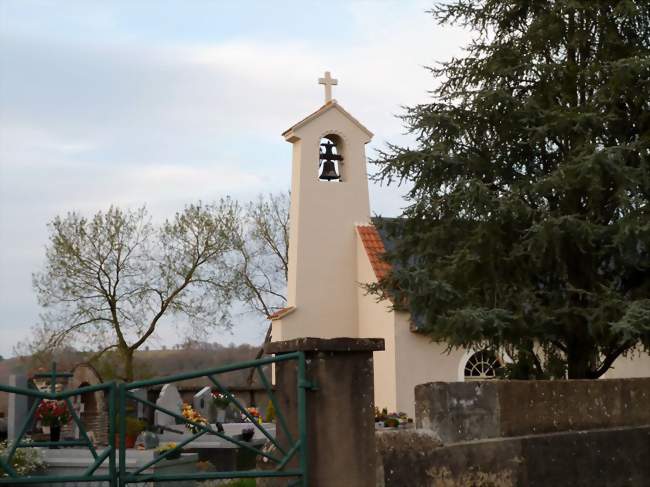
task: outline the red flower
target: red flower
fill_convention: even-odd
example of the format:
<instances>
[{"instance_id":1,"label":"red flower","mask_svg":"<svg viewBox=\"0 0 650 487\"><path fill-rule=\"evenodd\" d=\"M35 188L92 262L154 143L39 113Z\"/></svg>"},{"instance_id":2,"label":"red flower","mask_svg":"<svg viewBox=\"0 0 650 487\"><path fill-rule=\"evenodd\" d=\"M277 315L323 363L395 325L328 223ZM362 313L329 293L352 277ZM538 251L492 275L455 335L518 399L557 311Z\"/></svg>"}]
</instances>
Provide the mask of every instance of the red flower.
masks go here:
<instances>
[{"instance_id":1,"label":"red flower","mask_svg":"<svg viewBox=\"0 0 650 487\"><path fill-rule=\"evenodd\" d=\"M39 405L36 412L36 418L42 421L43 425L48 426L59 425L63 425L67 423L71 420L71 416L68 410L67 405L64 401L48 400L43 400Z\"/></svg>"}]
</instances>

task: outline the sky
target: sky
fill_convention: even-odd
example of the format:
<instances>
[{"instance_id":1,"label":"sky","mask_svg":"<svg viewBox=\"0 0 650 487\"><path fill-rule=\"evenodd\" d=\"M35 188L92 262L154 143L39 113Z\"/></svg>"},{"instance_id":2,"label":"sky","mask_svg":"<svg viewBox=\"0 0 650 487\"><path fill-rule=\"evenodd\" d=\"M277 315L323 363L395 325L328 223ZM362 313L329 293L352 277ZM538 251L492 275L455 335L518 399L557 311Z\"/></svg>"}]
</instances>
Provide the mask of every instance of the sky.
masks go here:
<instances>
[{"instance_id":1,"label":"sky","mask_svg":"<svg viewBox=\"0 0 650 487\"><path fill-rule=\"evenodd\" d=\"M15 343L28 337L31 326L38 322L40 310L31 286L31 275L43 267L48 221L73 210L89 215L113 204L128 207L147 206L153 217L162 220L191 202L216 200L226 194L245 202L258 194L289 190L291 147L279 134L323 104L323 90L316 80L328 69L339 82L333 96L376 135L366 151L369 158L387 142L410 143L398 116L404 106L427 102L437 82L424 67L460 54L469 36L462 29L437 26L427 12L433 1L403 0L304 0L300 1L140 0L0 0L0 356L11 357ZM219 332L206 338L223 343L261 342L265 328L264 321L243 315L231 332ZM399 215L404 188L371 185L371 208L375 214ZM183 341L176 328L166 323L151 346L170 346Z\"/></svg>"}]
</instances>

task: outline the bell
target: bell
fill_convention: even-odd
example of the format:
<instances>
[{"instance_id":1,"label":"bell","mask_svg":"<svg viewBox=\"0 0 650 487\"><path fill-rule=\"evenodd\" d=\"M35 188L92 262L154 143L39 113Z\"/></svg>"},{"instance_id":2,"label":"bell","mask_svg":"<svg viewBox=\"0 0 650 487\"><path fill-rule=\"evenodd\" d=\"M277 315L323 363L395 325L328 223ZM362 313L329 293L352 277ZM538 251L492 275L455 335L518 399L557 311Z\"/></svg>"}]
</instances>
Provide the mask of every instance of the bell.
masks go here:
<instances>
[{"instance_id":1,"label":"bell","mask_svg":"<svg viewBox=\"0 0 650 487\"><path fill-rule=\"evenodd\" d=\"M334 153L336 146L333 142L328 140L327 142L319 144L321 148L320 153L320 161L323 167L323 169L319 179L328 181L341 179L336 170L336 167L333 161L342 161L343 159L341 155Z\"/></svg>"},{"instance_id":2,"label":"bell","mask_svg":"<svg viewBox=\"0 0 650 487\"><path fill-rule=\"evenodd\" d=\"M339 176L336 170L334 162L330 160L325 160L323 163L323 169L318 179L330 181L333 180L338 180Z\"/></svg>"}]
</instances>

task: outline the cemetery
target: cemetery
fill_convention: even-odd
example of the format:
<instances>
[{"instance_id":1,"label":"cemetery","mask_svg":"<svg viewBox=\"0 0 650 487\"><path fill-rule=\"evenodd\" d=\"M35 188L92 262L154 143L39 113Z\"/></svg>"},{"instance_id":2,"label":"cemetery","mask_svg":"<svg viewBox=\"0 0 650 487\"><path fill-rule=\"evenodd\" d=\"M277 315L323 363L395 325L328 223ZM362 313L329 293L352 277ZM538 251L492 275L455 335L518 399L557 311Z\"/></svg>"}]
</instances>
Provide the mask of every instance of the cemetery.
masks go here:
<instances>
[{"instance_id":1,"label":"cemetery","mask_svg":"<svg viewBox=\"0 0 650 487\"><path fill-rule=\"evenodd\" d=\"M210 45L197 54L193 43L175 51L192 80L211 62L217 79L226 65L239 73L224 91L224 109L236 104L238 118L208 109L210 124L232 125L215 144L210 126L197 146L225 146L230 161L216 172L225 185L271 180L267 173L241 175L238 158L276 156L259 149L269 134L245 137L234 128L247 121L242 109L263 108L268 116L255 113L254 123L271 123L284 144L290 192L246 205L228 195L215 202L189 204L161 223L146 211L112 206L90 218L75 210L51 220L44 268L32 275L32 285L43 314L23 347L26 366L0 382L0 486L109 487L650 487L650 95L650 6L637 0L591 2L563 0L540 2L451 0L435 3L430 12L440 25L470 30L474 36L461 54L428 69L437 83L425 102L403 107L404 139L373 147L374 132L333 96L340 82L328 70L309 87L322 89L323 99L281 133L274 117L281 104L266 89L249 45ZM229 331L242 316L256 312L266 335L256 345L198 341L216 330ZM371 205L371 182L397 184L402 191L399 217L383 217ZM397 41L380 30L382 72L354 89L369 93L363 119L375 110L374 83L394 75L389 45ZM274 74L280 66L303 67L315 53L285 46L282 60L263 50ZM174 188L186 183L199 197L206 171L178 172L168 166ZM174 112L174 132L182 122L200 132L194 113L205 103L201 93L192 108ZM170 356L148 348L165 333L185 337ZM65 367L45 357L74 352L85 358ZM214 351L241 347L246 356L217 361ZM84 143L52 144L63 154L83 153ZM189 160L212 160L182 147ZM306 108L297 91L288 106ZM141 185L159 182L146 170ZM240 80L257 69L250 86ZM249 93L232 96L241 83ZM169 85L191 85L179 77ZM292 80L282 74L283 92Z\"/></svg>"},{"instance_id":2,"label":"cemetery","mask_svg":"<svg viewBox=\"0 0 650 487\"><path fill-rule=\"evenodd\" d=\"M24 467L19 474L31 480L30 485L110 485L118 477L128 485L196 485L225 478L258 478L254 485L270 487L302 484L306 470L310 487L339 485L379 487L424 486L535 486L609 485L647 486L650 439L650 379L615 379L587 381L500 381L421 384L414 390L416 411L413 424L405 417L395 425L389 422L391 415L373 413L373 355L383 352L384 344L381 339L304 339L270 343L265 350L280 361L275 362L275 386L267 390L275 411L245 405L218 381L221 371L203 371L222 387L204 388L195 395L191 404L183 401L176 387L165 379L150 381L153 387L165 382L154 402L146 399L146 381L115 389L96 389L109 396L124 396L127 416L107 425L114 433L121 428L128 434L115 436L105 444L98 440L100 431L83 428L84 403L71 400L71 418L56 443L51 432L43 437L45 416L33 423L14 455ZM36 396L10 395L9 431L14 441L20 435ZM53 371L59 396L65 398L66 384L72 374ZM111 469L124 465L124 477L110 475ZM87 397L89 387L84 386L76 396ZM52 382L40 378L40 386L52 388ZM109 411L123 401L107 402ZM6 477L0 477L0 484L14 485ZM11 383L20 386L21 378L13 377ZM95 450L90 449L84 439L90 438ZM282 475L295 476L293 484ZM28 445L32 440L46 446Z\"/></svg>"},{"instance_id":3,"label":"cemetery","mask_svg":"<svg viewBox=\"0 0 650 487\"><path fill-rule=\"evenodd\" d=\"M116 462L126 471L142 475L152 474L171 479L175 485L195 485L192 477L197 471L210 472L230 472L254 470L258 454L278 460L263 452L264 445L269 442L277 445L273 389L263 373L270 361L255 364L258 374L269 388L265 391L271 399L265 408L248 405L235 395L216 377L219 371L209 371L177 377L178 381L206 377L214 386L205 386L191 398L191 402L184 402L175 384L162 379L131 387L129 391L120 392L119 408L116 403L118 393L114 383L102 384L91 366L84 364L77 365L71 373L57 371L55 363L49 373L37 374L30 378L13 375L10 380L9 394L8 443L0 457L0 466L3 472L0 482L6 484L8 475L19 473L19 477L35 475L31 485L68 485L65 480L94 485L114 485ZM33 466L19 470L11 465L31 457ZM245 368L234 366L222 374ZM284 417L278 412L282 425L286 428ZM92 374L95 383L91 385L87 380ZM156 395L151 402L149 391ZM179 476L191 478L178 481Z\"/></svg>"}]
</instances>

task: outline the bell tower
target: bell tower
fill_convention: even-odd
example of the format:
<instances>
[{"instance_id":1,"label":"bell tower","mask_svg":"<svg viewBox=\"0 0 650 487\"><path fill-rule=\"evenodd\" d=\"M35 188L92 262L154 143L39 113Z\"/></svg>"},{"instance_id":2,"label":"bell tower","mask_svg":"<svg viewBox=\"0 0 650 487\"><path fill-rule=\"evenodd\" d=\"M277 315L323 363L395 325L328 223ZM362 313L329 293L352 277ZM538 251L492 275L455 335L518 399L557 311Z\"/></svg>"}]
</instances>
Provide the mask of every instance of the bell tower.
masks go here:
<instances>
[{"instance_id":1,"label":"bell tower","mask_svg":"<svg viewBox=\"0 0 650 487\"><path fill-rule=\"evenodd\" d=\"M355 225L369 222L370 216L365 146L374 135L332 98L332 86L339 83L327 72L318 82L325 86L325 102L323 106L284 132L283 137L293 145L290 221L288 288L288 307L273 316L272 340L276 341L304 337L356 337L358 333L356 238Z\"/></svg>"}]
</instances>

